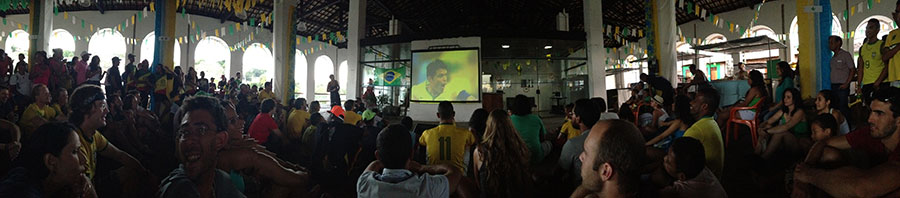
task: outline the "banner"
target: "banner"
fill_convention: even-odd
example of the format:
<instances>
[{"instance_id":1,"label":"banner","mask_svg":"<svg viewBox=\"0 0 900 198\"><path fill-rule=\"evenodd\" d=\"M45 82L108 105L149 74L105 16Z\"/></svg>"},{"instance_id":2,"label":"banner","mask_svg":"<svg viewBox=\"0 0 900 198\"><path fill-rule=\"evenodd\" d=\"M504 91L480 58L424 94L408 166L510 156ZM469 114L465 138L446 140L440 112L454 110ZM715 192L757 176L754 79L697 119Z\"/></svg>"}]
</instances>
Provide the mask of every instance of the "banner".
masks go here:
<instances>
[{"instance_id":1,"label":"banner","mask_svg":"<svg viewBox=\"0 0 900 198\"><path fill-rule=\"evenodd\" d=\"M402 86L402 78L405 77L405 73L406 67L401 67L399 68L390 69L384 68L375 68L375 73L377 77L375 81L375 85L382 86Z\"/></svg>"}]
</instances>

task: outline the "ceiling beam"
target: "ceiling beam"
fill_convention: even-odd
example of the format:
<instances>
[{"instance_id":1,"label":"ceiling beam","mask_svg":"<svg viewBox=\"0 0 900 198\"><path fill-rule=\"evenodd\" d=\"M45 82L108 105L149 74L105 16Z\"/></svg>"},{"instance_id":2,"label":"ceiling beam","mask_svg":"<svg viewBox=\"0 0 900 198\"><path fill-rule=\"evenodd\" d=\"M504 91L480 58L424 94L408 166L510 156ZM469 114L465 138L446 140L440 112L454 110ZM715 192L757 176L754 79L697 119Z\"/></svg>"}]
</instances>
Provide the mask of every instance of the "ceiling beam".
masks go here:
<instances>
[{"instance_id":1,"label":"ceiling beam","mask_svg":"<svg viewBox=\"0 0 900 198\"><path fill-rule=\"evenodd\" d=\"M316 12L320 10L336 4L341 2L344 0L335 0L322 5L320 5L318 6L305 11L300 17L300 19L304 19L311 15L311 14Z\"/></svg>"}]
</instances>

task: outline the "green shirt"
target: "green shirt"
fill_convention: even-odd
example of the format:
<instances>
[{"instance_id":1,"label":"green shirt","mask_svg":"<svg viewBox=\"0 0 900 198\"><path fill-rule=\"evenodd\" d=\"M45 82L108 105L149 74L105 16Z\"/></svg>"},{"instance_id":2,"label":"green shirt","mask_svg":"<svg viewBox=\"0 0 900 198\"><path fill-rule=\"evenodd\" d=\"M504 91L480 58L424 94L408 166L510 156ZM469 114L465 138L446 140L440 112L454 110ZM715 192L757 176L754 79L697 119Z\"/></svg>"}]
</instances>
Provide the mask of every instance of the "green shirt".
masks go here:
<instances>
[{"instance_id":1,"label":"green shirt","mask_svg":"<svg viewBox=\"0 0 900 198\"><path fill-rule=\"evenodd\" d=\"M533 114L523 115L525 116L515 115L511 115L510 118L513 125L522 138L531 153L530 164L537 164L541 162L544 155L544 152L541 143L540 137L547 133L544 125L539 117Z\"/></svg>"},{"instance_id":2,"label":"green shirt","mask_svg":"<svg viewBox=\"0 0 900 198\"><path fill-rule=\"evenodd\" d=\"M691 137L700 141L704 148L706 157L706 166L715 173L717 177L721 177L724 164L724 146L721 134L720 129L715 120L710 117L703 117L686 130L683 137Z\"/></svg>"}]
</instances>

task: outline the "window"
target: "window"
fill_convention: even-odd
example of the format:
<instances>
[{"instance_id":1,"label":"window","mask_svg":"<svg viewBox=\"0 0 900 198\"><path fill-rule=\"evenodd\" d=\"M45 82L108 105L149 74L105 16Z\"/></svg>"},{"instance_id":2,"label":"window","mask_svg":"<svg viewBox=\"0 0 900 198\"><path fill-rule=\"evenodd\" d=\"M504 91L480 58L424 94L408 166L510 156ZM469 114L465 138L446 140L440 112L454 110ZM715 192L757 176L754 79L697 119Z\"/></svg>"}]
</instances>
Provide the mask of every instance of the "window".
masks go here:
<instances>
[{"instance_id":1,"label":"window","mask_svg":"<svg viewBox=\"0 0 900 198\"><path fill-rule=\"evenodd\" d=\"M876 37L881 40L882 36L889 35L890 31L894 29L892 25L893 21L889 18L884 16L879 15L875 15L867 18L860 23L856 28L852 36L853 38L853 49L854 61L858 57L859 49L863 44L865 39L865 31L869 20L874 19L878 20L880 28L878 33Z\"/></svg>"},{"instance_id":2,"label":"window","mask_svg":"<svg viewBox=\"0 0 900 198\"><path fill-rule=\"evenodd\" d=\"M340 86L341 86L341 90L338 92L342 95L346 95L346 90L350 88L348 86L347 88L348 76L348 62L345 60L340 63L338 67L337 75L336 76Z\"/></svg>"},{"instance_id":3,"label":"window","mask_svg":"<svg viewBox=\"0 0 900 198\"><path fill-rule=\"evenodd\" d=\"M724 35L717 33L713 33L706 37L706 39L704 40L706 44L710 44L719 43L727 41L727 39Z\"/></svg>"},{"instance_id":4,"label":"window","mask_svg":"<svg viewBox=\"0 0 900 198\"><path fill-rule=\"evenodd\" d=\"M69 58L75 56L74 49L75 51L75 41L73 36L67 31L63 29L57 29L53 31L49 40L49 49L54 49L59 48L63 50L63 57ZM51 53L47 55L53 55Z\"/></svg>"},{"instance_id":5,"label":"window","mask_svg":"<svg viewBox=\"0 0 900 198\"><path fill-rule=\"evenodd\" d=\"M242 82L251 85L258 85L259 87L263 87L264 83L273 80L275 71L273 56L270 50L265 46L259 43L254 43L247 47L243 55L242 62Z\"/></svg>"},{"instance_id":6,"label":"window","mask_svg":"<svg viewBox=\"0 0 900 198\"><path fill-rule=\"evenodd\" d=\"M198 74L202 71L205 72L207 77L217 78L223 75L230 77L227 70L230 66L230 51L225 41L217 37L211 36L207 36L198 42L195 53L195 62L194 64Z\"/></svg>"},{"instance_id":7,"label":"window","mask_svg":"<svg viewBox=\"0 0 900 198\"><path fill-rule=\"evenodd\" d=\"M327 85L330 81L329 76L334 74L334 64L330 57L326 55L322 55L317 57L314 65L315 71L315 88L316 100L329 100L327 89ZM321 97L320 95L325 95Z\"/></svg>"},{"instance_id":8,"label":"window","mask_svg":"<svg viewBox=\"0 0 900 198\"><path fill-rule=\"evenodd\" d=\"M795 15L791 23L789 34L790 46L789 46L792 57L792 63L796 63L798 58L797 57L799 53L798 49L799 47L798 27L797 22L797 18ZM836 35L842 38L844 37L841 27L840 21L837 16L833 14L832 25L831 30L832 28L832 35Z\"/></svg>"},{"instance_id":9,"label":"window","mask_svg":"<svg viewBox=\"0 0 900 198\"><path fill-rule=\"evenodd\" d=\"M302 54L299 50L295 50L295 54L294 75L295 73L294 84L295 82L294 92L300 96L298 97L306 97L301 94L306 94L306 87L308 83L307 79L308 69L307 64L308 66L307 60L304 54Z\"/></svg>"},{"instance_id":10,"label":"window","mask_svg":"<svg viewBox=\"0 0 900 198\"><path fill-rule=\"evenodd\" d=\"M8 36L5 45L5 51L14 61L18 61L18 54L25 54L25 62L30 62L28 52L30 44L29 41L29 33L22 30L16 30L11 32L9 38Z\"/></svg>"},{"instance_id":11,"label":"window","mask_svg":"<svg viewBox=\"0 0 900 198\"><path fill-rule=\"evenodd\" d=\"M143 39L141 43L140 54L139 59L135 62L140 62L143 60L147 60L151 65L154 59L155 43L156 36L155 38L155 32L149 32ZM181 64L181 45L177 42L175 42L174 47L173 61L176 66Z\"/></svg>"},{"instance_id":12,"label":"window","mask_svg":"<svg viewBox=\"0 0 900 198\"><path fill-rule=\"evenodd\" d=\"M98 56L100 59L100 67L105 71L111 67L112 63L111 59L114 57L118 57L123 60L125 60L126 45L125 40L121 33L110 28L104 28L94 33L91 37L89 42L88 51L90 53L94 56Z\"/></svg>"}]
</instances>

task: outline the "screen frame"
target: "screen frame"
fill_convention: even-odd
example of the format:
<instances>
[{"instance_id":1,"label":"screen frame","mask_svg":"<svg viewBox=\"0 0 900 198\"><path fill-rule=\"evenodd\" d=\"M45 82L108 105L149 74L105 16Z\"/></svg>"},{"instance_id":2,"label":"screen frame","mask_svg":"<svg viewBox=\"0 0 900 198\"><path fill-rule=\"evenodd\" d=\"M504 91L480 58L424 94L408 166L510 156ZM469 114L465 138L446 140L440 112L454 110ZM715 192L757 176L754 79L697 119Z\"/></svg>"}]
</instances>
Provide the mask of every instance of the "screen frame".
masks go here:
<instances>
[{"instance_id":1,"label":"screen frame","mask_svg":"<svg viewBox=\"0 0 900 198\"><path fill-rule=\"evenodd\" d=\"M478 81L476 88L478 96L476 101L471 101L444 100L453 103L481 103L483 99L482 91L481 87L482 83L481 76L482 73L481 62L482 59L480 51L480 47L462 47L458 48L450 48L432 49L410 50L410 63L411 65L410 70L411 74L416 74L415 65L413 62L415 53L432 52L460 51L474 50L477 56L477 72L476 77ZM410 90L409 94L410 102L421 103L438 103L442 101L442 100L415 100L411 98L412 92L412 75L410 75Z\"/></svg>"}]
</instances>

